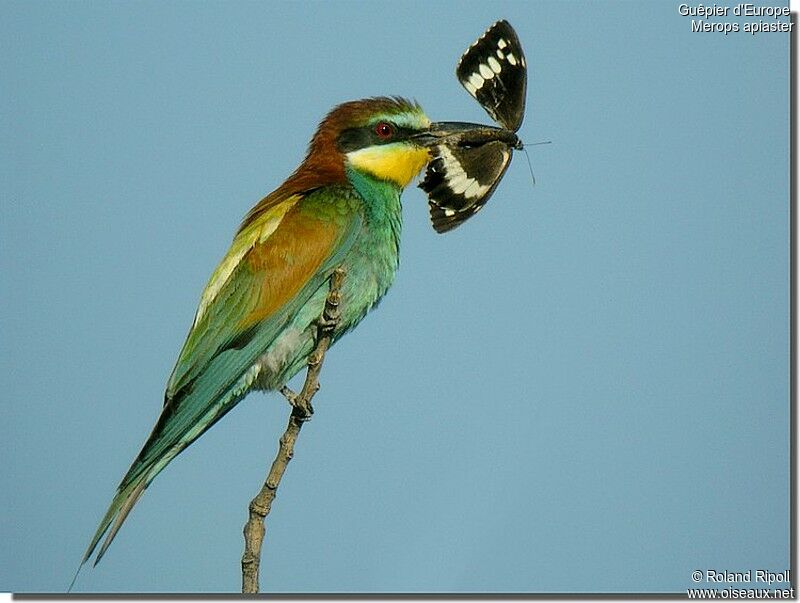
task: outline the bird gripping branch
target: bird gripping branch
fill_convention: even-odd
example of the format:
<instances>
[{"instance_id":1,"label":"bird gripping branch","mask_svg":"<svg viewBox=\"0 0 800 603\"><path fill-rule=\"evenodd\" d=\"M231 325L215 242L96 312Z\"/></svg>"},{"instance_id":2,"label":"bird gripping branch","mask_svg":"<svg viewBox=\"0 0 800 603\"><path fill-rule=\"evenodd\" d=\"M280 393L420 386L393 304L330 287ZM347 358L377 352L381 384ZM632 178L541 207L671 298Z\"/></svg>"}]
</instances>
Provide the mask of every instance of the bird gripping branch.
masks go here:
<instances>
[{"instance_id":1,"label":"bird gripping branch","mask_svg":"<svg viewBox=\"0 0 800 603\"><path fill-rule=\"evenodd\" d=\"M418 104L396 97L379 97L339 104L325 117L312 139L305 160L285 182L251 209L244 219L230 247L204 289L194 320L166 387L163 409L154 429L123 478L82 559L81 567L97 549L95 564L102 558L128 515L154 478L182 451L218 421L252 390L279 390L306 365L315 341L315 324L324 307L328 280L339 265L348 274L341 291L342 314L332 335L332 343L357 325L390 288L398 266L401 219L400 193L430 161L430 148L443 138L454 134L447 124L432 124Z\"/></svg>"}]
</instances>

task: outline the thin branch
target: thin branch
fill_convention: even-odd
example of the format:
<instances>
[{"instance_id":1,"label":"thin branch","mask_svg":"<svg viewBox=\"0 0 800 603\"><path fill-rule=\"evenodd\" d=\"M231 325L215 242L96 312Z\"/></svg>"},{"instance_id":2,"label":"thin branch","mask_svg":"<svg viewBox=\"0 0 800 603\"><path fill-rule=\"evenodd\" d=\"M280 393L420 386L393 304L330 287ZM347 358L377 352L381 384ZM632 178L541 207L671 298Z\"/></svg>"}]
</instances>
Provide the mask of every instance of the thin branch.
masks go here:
<instances>
[{"instance_id":1,"label":"thin branch","mask_svg":"<svg viewBox=\"0 0 800 603\"><path fill-rule=\"evenodd\" d=\"M337 268L332 275L330 281L330 289L323 312L317 323L316 345L309 357L306 378L300 393L296 394L285 386L280 390L293 407L287 427L279 442L279 448L266 479L260 491L249 505L249 517L244 527L245 547L241 562L242 570L242 593L259 593L259 571L262 545L265 533L264 520L269 513L279 485L287 466L293 455L294 446L302 426L313 415L312 399L320 387L318 379L326 352L331 344L333 332L339 322L340 310L341 288L345 273L342 268Z\"/></svg>"}]
</instances>

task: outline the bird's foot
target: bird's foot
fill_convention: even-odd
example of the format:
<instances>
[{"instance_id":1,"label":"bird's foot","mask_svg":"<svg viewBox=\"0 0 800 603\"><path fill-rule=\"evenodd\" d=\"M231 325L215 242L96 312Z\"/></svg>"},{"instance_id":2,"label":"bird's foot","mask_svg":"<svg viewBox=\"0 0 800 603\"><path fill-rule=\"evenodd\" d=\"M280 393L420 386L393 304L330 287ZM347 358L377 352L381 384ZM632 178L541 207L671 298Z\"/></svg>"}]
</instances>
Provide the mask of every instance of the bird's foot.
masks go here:
<instances>
[{"instance_id":1,"label":"bird's foot","mask_svg":"<svg viewBox=\"0 0 800 603\"><path fill-rule=\"evenodd\" d=\"M288 386L285 385L280 388L279 392L283 395L292 406L294 406L296 398L297 398L297 394L292 391Z\"/></svg>"},{"instance_id":2,"label":"bird's foot","mask_svg":"<svg viewBox=\"0 0 800 603\"><path fill-rule=\"evenodd\" d=\"M308 401L303 399L299 399L294 407L294 413L299 420L304 422L310 420L314 412L312 404Z\"/></svg>"},{"instance_id":3,"label":"bird's foot","mask_svg":"<svg viewBox=\"0 0 800 603\"><path fill-rule=\"evenodd\" d=\"M323 314L323 315L318 318L316 322L318 330L320 336L327 336L332 334L334 330L338 323L338 317L331 318Z\"/></svg>"},{"instance_id":4,"label":"bird's foot","mask_svg":"<svg viewBox=\"0 0 800 603\"><path fill-rule=\"evenodd\" d=\"M301 421L306 421L310 419L314 412L313 406L311 405L310 401L292 391L288 386L284 386L278 391L285 397L292 407L294 416Z\"/></svg>"}]
</instances>

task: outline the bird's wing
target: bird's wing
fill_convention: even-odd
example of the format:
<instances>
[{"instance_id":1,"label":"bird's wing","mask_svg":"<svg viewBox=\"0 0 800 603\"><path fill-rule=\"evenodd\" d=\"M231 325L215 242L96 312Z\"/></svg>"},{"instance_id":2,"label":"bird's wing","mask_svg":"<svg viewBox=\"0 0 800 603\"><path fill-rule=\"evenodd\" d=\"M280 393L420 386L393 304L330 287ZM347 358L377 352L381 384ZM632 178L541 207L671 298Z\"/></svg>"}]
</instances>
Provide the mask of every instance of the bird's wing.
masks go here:
<instances>
[{"instance_id":1,"label":"bird's wing","mask_svg":"<svg viewBox=\"0 0 800 603\"><path fill-rule=\"evenodd\" d=\"M203 293L194 321L167 386L165 406L178 397L182 389L190 386L216 356L226 350L243 348L257 335L268 344L284 323L328 277L346 251L361 221L358 212L322 216L306 210L302 202L305 196L296 194L273 206L237 235L228 253L212 275ZM309 284L313 285L305 296L299 295Z\"/></svg>"},{"instance_id":2,"label":"bird's wing","mask_svg":"<svg viewBox=\"0 0 800 603\"><path fill-rule=\"evenodd\" d=\"M245 393L240 381L295 314L319 288L323 287L350 247L361 225L360 212L354 211L319 212L319 198L310 211L304 200L314 200L315 192L308 195L293 195L275 204L257 221L239 232L230 250L213 274L203 294L198 311L167 387L164 409L153 431L123 480L86 553L84 561L89 557L106 531L111 528L95 562L99 561L127 515L152 479L181 451L203 433L237 403Z\"/></svg>"}]
</instances>

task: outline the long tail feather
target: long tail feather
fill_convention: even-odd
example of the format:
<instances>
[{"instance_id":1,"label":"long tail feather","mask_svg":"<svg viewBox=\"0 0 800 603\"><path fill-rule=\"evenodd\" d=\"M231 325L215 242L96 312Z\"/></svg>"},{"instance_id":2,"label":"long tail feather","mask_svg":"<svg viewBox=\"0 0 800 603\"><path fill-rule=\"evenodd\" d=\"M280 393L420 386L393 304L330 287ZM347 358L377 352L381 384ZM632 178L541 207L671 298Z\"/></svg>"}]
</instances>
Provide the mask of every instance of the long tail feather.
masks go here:
<instances>
[{"instance_id":1,"label":"long tail feather","mask_svg":"<svg viewBox=\"0 0 800 603\"><path fill-rule=\"evenodd\" d=\"M96 565L105 552L132 508L141 496L152 478L148 481L146 473L135 482L125 487L121 485L93 537L91 542L84 555L67 590L67 594L72 591L80 571L93 553L104 534L108 531L110 524L115 522L93 564Z\"/></svg>"},{"instance_id":2,"label":"long tail feather","mask_svg":"<svg viewBox=\"0 0 800 603\"><path fill-rule=\"evenodd\" d=\"M105 535L105 539L99 549L93 565L97 565L104 555L131 511L149 485L162 470L183 450L226 414L246 393L250 385L257 375L256 371L248 371L240 380L226 391L215 393L216 403L205 406L205 412L193 415L180 426L177 420L166 428L159 422L120 484L86 551L67 591L71 591L82 567L91 557ZM198 388L198 393L208 395L208 392Z\"/></svg>"},{"instance_id":3,"label":"long tail feather","mask_svg":"<svg viewBox=\"0 0 800 603\"><path fill-rule=\"evenodd\" d=\"M133 507L143 494L148 482L142 480L124 500L108 533L97 555L93 564L95 567L100 561L121 527Z\"/></svg>"},{"instance_id":4,"label":"long tail feather","mask_svg":"<svg viewBox=\"0 0 800 603\"><path fill-rule=\"evenodd\" d=\"M148 479L150 473L143 473L135 481L119 489L99 525L83 557L81 564L83 564L92 556L100 541L112 525L111 529L94 563L96 565L114 538L133 507L141 496L152 478Z\"/></svg>"}]
</instances>

